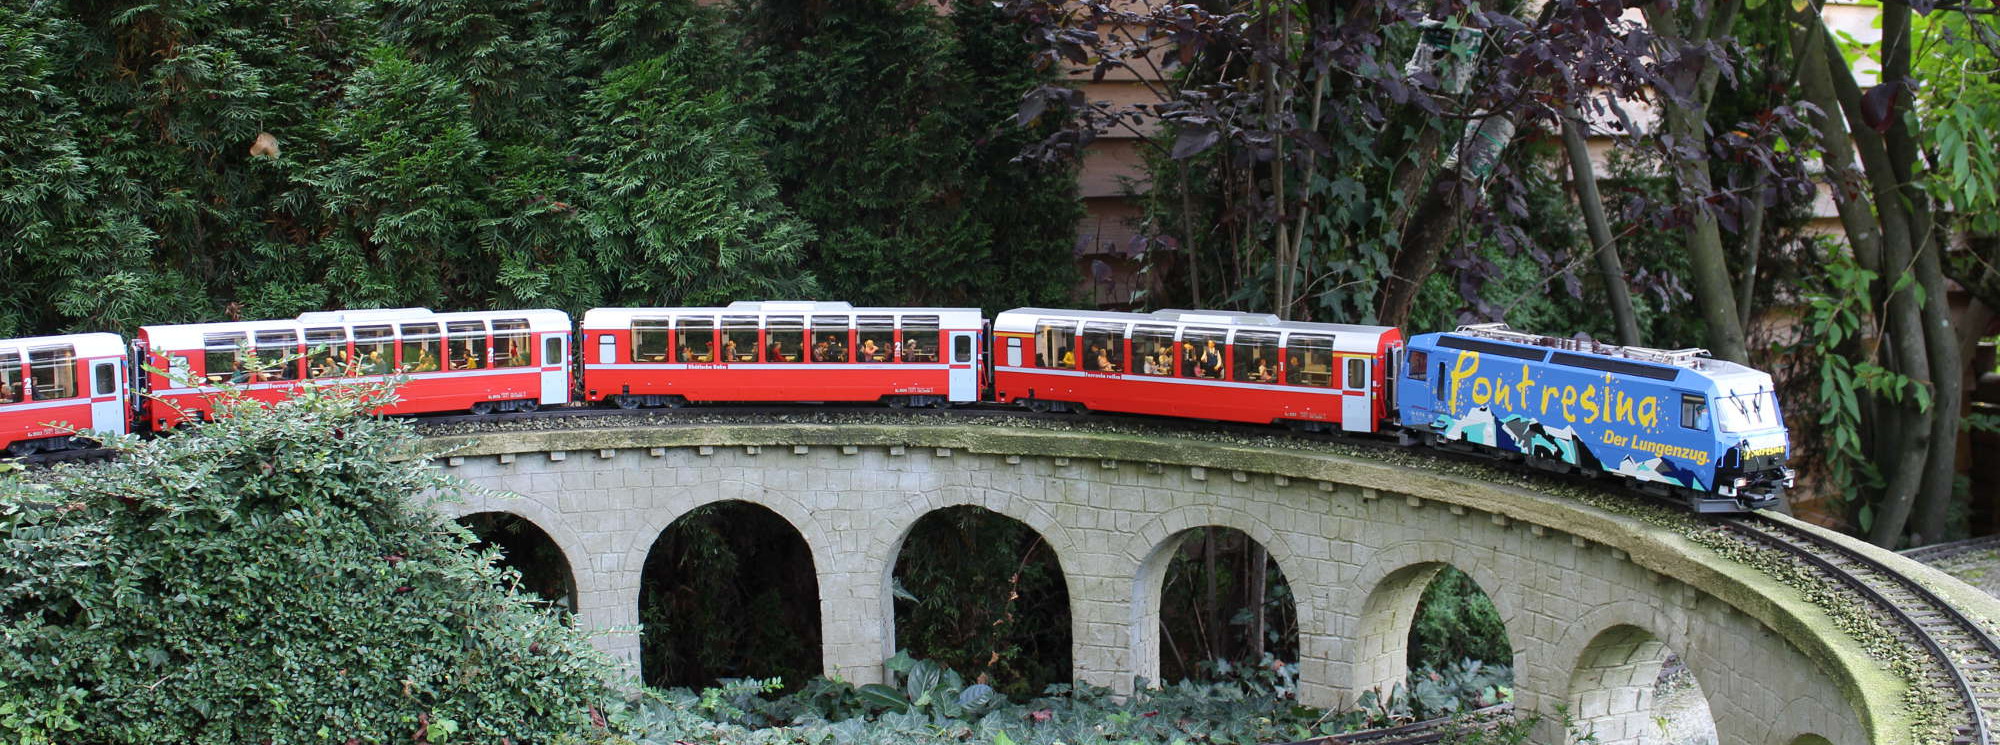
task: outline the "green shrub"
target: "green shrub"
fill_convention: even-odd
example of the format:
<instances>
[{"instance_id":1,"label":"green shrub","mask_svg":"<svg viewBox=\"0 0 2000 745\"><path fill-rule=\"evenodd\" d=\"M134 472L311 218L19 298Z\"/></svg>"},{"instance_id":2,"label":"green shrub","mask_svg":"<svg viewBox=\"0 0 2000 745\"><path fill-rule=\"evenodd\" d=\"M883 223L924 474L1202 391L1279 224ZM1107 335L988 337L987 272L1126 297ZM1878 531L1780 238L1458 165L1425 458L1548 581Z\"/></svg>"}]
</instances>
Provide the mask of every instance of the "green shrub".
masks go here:
<instances>
[{"instance_id":1,"label":"green shrub","mask_svg":"<svg viewBox=\"0 0 2000 745\"><path fill-rule=\"evenodd\" d=\"M1491 666L1507 666L1513 663L1513 653L1505 626L1491 600L1469 576L1454 567L1446 567L1431 581L1419 602L1417 614L1410 633L1411 669L1442 669L1464 660L1475 660Z\"/></svg>"},{"instance_id":2,"label":"green shrub","mask_svg":"<svg viewBox=\"0 0 2000 745\"><path fill-rule=\"evenodd\" d=\"M493 552L473 553L471 533L427 507L428 495L452 492L452 483L423 460L396 460L412 444L408 426L358 415L366 405L355 392L310 392L268 408L233 402L221 421L144 442L120 440L118 461L51 472L0 475L0 735L6 741L143 743L350 742L575 742L602 739L593 707L612 698L610 662L535 601L509 586Z\"/></svg>"}]
</instances>

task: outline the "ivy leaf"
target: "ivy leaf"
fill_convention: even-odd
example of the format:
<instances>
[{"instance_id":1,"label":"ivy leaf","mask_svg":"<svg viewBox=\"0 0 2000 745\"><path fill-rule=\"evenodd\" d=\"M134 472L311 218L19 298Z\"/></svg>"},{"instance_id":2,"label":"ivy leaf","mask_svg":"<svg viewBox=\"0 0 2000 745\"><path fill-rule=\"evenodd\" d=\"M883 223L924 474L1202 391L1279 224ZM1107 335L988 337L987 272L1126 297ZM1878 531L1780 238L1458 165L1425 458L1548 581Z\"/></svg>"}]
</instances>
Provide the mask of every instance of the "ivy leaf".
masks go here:
<instances>
[{"instance_id":1,"label":"ivy leaf","mask_svg":"<svg viewBox=\"0 0 2000 745\"><path fill-rule=\"evenodd\" d=\"M1170 157L1175 160L1185 160L1209 149L1221 141L1221 133L1211 125L1195 125L1182 128L1172 148Z\"/></svg>"}]
</instances>

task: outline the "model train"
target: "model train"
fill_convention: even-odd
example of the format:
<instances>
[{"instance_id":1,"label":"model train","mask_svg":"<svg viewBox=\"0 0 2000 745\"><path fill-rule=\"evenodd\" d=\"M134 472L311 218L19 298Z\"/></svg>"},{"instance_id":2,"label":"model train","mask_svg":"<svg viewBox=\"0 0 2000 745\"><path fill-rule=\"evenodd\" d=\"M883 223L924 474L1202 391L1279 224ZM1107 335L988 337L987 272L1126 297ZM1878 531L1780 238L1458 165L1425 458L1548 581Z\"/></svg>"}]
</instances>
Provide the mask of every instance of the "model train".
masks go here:
<instances>
[{"instance_id":1,"label":"model train","mask_svg":"<svg viewBox=\"0 0 2000 745\"><path fill-rule=\"evenodd\" d=\"M0 341L0 446L17 455L75 445L71 431L161 430L213 415L217 393L230 388L257 400L276 400L305 385L397 380L398 396L381 414L526 411L573 403L634 408L722 402L879 402L896 407L991 402L1044 411L1102 411L1397 436L1401 442L1503 455L1551 470L1615 474L1646 490L1673 493L1701 512L1769 507L1792 482L1786 433L1769 375L1692 350L1662 351L1532 335L1490 323L1408 338L1392 327L1283 321L1265 313L1166 310L1149 314L1024 308L1000 313L989 323L971 308L857 308L845 303L770 301L716 307L594 309L574 328L566 314L552 310L434 313L423 308L305 313L297 319L142 327L128 349L116 334L86 334Z\"/></svg>"}]
</instances>

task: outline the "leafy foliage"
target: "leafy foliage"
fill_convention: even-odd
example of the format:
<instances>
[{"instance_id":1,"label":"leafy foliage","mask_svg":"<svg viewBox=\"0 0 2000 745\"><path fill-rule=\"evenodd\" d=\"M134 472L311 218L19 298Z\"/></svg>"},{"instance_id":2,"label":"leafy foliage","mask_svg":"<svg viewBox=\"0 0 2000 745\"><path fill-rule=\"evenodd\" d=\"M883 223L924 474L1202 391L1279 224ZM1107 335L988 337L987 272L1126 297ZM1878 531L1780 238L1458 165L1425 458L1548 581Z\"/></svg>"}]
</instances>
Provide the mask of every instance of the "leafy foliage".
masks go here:
<instances>
[{"instance_id":1,"label":"leafy foliage","mask_svg":"<svg viewBox=\"0 0 2000 745\"><path fill-rule=\"evenodd\" d=\"M0 230L18 238L1 249L0 336L71 329L125 330L140 323L212 319L225 313L267 318L327 307L429 306L443 309L711 302L739 296L811 296L818 286L799 263L814 229L787 210L763 164L765 133L751 122L762 80L747 70L719 11L680 0L605 8L585 3L319 0L279 5L229 0L189 5L39 3L0 21L0 122L23 134L0 169Z\"/></svg>"},{"instance_id":2,"label":"leafy foliage","mask_svg":"<svg viewBox=\"0 0 2000 745\"><path fill-rule=\"evenodd\" d=\"M978 507L956 507L930 513L913 525L898 557L893 576L896 581L897 645L948 668L960 669L1005 694L1025 698L1052 685L1072 680L1069 599L1060 564L1039 534L1021 522Z\"/></svg>"},{"instance_id":3,"label":"leafy foliage","mask_svg":"<svg viewBox=\"0 0 2000 745\"><path fill-rule=\"evenodd\" d=\"M834 3L805 0L756 0L741 7L757 60L771 81L766 121L774 134L769 159L784 200L821 230L807 250L825 295L857 302L980 306L993 309L1058 302L1066 296L1074 225L1081 211L1074 197L1074 169L1012 162L1022 147L1040 134L1008 125L1012 97L1052 78L1028 66L1032 51L990 3L956 0L948 17L940 17L929 4L876 0Z\"/></svg>"},{"instance_id":4,"label":"leafy foliage","mask_svg":"<svg viewBox=\"0 0 2000 745\"><path fill-rule=\"evenodd\" d=\"M768 509L742 502L723 502L701 506L674 522L656 541L641 573L642 677L649 685L703 687L722 679L750 677L774 678L795 687L820 673L820 598L810 550L790 524Z\"/></svg>"},{"instance_id":5,"label":"leafy foliage","mask_svg":"<svg viewBox=\"0 0 2000 745\"><path fill-rule=\"evenodd\" d=\"M227 403L228 419L144 442L118 441L121 457L113 463L0 480L0 666L10 672L0 693L15 716L0 714L0 731L13 740L43 736L70 742L70 729L104 742L249 742L314 736L332 741L428 740L570 742L600 739L593 708L612 698L613 665L574 631L513 586L494 552L468 552L474 537L423 504L424 495L455 487L425 461L403 459L413 441L405 425L363 417L364 397L343 391L314 391L268 408L250 402Z\"/></svg>"},{"instance_id":6,"label":"leafy foliage","mask_svg":"<svg viewBox=\"0 0 2000 745\"><path fill-rule=\"evenodd\" d=\"M1424 590L1410 631L1411 669L1447 670L1461 661L1469 661L1504 670L1513 663L1513 650L1503 622L1491 600L1468 575L1454 567L1446 566Z\"/></svg>"}]
</instances>

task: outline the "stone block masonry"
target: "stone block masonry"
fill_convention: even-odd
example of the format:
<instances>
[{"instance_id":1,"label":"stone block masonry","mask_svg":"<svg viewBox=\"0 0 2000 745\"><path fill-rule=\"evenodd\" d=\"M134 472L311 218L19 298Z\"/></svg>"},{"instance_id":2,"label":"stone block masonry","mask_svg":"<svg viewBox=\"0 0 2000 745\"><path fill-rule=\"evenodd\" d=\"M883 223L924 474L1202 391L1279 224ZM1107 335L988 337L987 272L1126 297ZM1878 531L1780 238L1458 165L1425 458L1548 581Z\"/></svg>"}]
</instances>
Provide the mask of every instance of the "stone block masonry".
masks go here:
<instances>
[{"instance_id":1,"label":"stone block masonry","mask_svg":"<svg viewBox=\"0 0 2000 745\"><path fill-rule=\"evenodd\" d=\"M559 544L578 583L578 624L598 631L601 648L637 667L640 570L654 541L675 520L703 504L736 499L766 507L793 525L810 548L820 594L824 670L855 683L880 681L895 638L890 579L898 552L915 521L935 510L967 504L992 510L1036 529L1058 558L1070 599L1075 679L1129 693L1137 681L1159 678L1159 592L1171 553L1189 531L1208 526L1239 529L1265 546L1290 581L1299 605L1301 701L1324 708L1350 706L1362 692L1403 682L1410 624L1422 589L1447 564L1467 572L1494 600L1515 649L1517 706L1551 715L1561 706L1600 742L1642 742L1658 735L1649 713L1652 678L1669 651L1677 653L1698 679L1723 743L1785 745L1808 735L1836 743L1905 742L1900 685L1794 591L1646 522L1522 488L1356 457L1181 440L967 425L827 426L789 424L521 432L433 439L453 453L452 473L490 491L447 506L453 513L510 512L538 525ZM1567 737L1551 723L1540 742Z\"/></svg>"}]
</instances>

